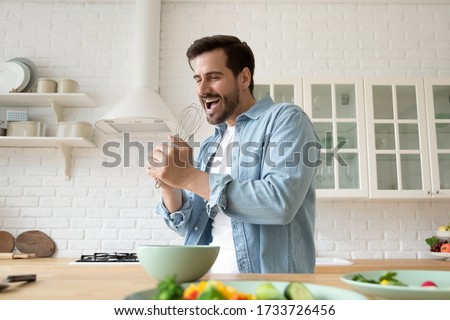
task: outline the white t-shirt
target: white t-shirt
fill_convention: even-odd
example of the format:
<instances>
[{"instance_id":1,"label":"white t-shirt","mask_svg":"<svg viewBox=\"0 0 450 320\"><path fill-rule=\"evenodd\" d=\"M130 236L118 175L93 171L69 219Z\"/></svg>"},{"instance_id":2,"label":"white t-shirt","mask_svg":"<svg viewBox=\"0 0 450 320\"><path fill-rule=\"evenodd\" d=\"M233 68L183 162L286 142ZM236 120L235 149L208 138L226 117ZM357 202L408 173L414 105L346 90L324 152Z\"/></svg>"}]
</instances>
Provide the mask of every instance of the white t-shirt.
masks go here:
<instances>
[{"instance_id":1,"label":"white t-shirt","mask_svg":"<svg viewBox=\"0 0 450 320\"><path fill-rule=\"evenodd\" d=\"M218 213L215 218L212 224L212 234L213 240L211 245L220 246L220 250L217 259L209 272L216 273L239 273L236 257L233 238L232 234L231 219L223 213ZM220 148L222 152L218 152L215 156L213 163L220 163L220 166L213 166L209 172L212 173L231 174L231 169L232 147L234 142L235 126L231 127L228 127L224 134L220 143Z\"/></svg>"}]
</instances>

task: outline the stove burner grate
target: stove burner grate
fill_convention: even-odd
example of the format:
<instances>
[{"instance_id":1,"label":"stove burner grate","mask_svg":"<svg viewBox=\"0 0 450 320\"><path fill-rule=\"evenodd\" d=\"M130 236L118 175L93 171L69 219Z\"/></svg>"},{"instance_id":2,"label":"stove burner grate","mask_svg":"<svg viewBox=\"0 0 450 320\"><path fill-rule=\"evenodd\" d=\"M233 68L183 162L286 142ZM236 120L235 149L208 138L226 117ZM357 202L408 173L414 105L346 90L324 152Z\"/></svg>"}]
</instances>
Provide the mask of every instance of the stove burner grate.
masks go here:
<instances>
[{"instance_id":1,"label":"stove burner grate","mask_svg":"<svg viewBox=\"0 0 450 320\"><path fill-rule=\"evenodd\" d=\"M118 262L139 262L136 253L95 253L91 255L81 255L81 257L78 261L77 259L76 262L84 262L88 263L103 262L109 262L113 263Z\"/></svg>"}]
</instances>

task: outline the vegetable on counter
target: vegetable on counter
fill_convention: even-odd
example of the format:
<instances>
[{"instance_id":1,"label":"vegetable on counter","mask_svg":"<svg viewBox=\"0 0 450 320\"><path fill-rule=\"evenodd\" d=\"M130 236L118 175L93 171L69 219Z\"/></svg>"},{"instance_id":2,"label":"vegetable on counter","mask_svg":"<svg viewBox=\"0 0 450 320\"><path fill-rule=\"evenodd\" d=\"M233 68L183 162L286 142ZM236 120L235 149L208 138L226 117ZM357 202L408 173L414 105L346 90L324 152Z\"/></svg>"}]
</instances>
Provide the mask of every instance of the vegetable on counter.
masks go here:
<instances>
[{"instance_id":1,"label":"vegetable on counter","mask_svg":"<svg viewBox=\"0 0 450 320\"><path fill-rule=\"evenodd\" d=\"M378 280L374 280L365 278L365 277L360 274L355 275L352 279L354 281L376 284L384 285L399 286L410 286L395 278L397 274L396 272L391 271L387 271L387 272L380 276ZM437 288L437 286L435 282L431 281L425 281L419 286L424 287Z\"/></svg>"},{"instance_id":2,"label":"vegetable on counter","mask_svg":"<svg viewBox=\"0 0 450 320\"><path fill-rule=\"evenodd\" d=\"M192 283L184 290L183 299L188 300L253 300L256 298L251 294L239 292L234 288L230 286L224 285L223 282L210 280L211 281L202 281L198 283Z\"/></svg>"},{"instance_id":3,"label":"vegetable on counter","mask_svg":"<svg viewBox=\"0 0 450 320\"><path fill-rule=\"evenodd\" d=\"M395 278L397 274L396 272L388 271L380 276L378 280L367 279L363 276L360 274L355 275L352 279L354 281L376 284L385 285L402 286L406 286L408 285Z\"/></svg>"},{"instance_id":4,"label":"vegetable on counter","mask_svg":"<svg viewBox=\"0 0 450 320\"><path fill-rule=\"evenodd\" d=\"M286 298L271 282L267 282L260 285L256 288L256 299L259 300L285 300Z\"/></svg>"},{"instance_id":5,"label":"vegetable on counter","mask_svg":"<svg viewBox=\"0 0 450 320\"><path fill-rule=\"evenodd\" d=\"M171 276L158 283L157 289L157 293L153 298L157 300L181 300L183 297L183 291L184 289L176 283L175 278L174 276Z\"/></svg>"},{"instance_id":6,"label":"vegetable on counter","mask_svg":"<svg viewBox=\"0 0 450 320\"><path fill-rule=\"evenodd\" d=\"M311 293L302 282L291 282L287 287L285 290L285 295L288 300L313 300L315 299Z\"/></svg>"},{"instance_id":7,"label":"vegetable on counter","mask_svg":"<svg viewBox=\"0 0 450 320\"><path fill-rule=\"evenodd\" d=\"M235 288L220 281L211 280L207 281L201 281L197 283L191 283L185 288L177 284L174 277L169 277L159 283L157 289L157 293L153 298L159 300L248 300L313 300L314 297L304 284L299 282L292 282L288 284L283 293L278 290L273 283L269 282L262 283L256 288L255 293L248 293L240 292Z\"/></svg>"}]
</instances>

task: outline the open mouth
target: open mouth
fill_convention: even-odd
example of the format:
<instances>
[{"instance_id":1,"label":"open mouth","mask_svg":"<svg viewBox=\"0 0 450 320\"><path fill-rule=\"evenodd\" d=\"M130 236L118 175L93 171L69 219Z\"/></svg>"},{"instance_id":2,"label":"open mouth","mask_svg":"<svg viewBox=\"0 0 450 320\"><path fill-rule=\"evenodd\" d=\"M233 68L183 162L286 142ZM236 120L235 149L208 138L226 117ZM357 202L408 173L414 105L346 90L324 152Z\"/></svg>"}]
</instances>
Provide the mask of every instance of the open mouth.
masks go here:
<instances>
[{"instance_id":1,"label":"open mouth","mask_svg":"<svg viewBox=\"0 0 450 320\"><path fill-rule=\"evenodd\" d=\"M216 97L212 98L205 98L203 99L204 103L205 106L207 111L212 110L217 106L221 99Z\"/></svg>"}]
</instances>

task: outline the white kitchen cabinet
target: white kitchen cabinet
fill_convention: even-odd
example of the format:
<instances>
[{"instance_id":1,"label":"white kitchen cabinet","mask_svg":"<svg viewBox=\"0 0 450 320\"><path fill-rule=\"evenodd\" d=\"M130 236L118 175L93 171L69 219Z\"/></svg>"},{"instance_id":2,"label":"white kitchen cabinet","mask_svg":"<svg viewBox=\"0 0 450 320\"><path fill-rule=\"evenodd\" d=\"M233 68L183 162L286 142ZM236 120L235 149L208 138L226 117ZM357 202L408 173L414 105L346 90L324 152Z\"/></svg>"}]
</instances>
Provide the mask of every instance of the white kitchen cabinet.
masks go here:
<instances>
[{"instance_id":1,"label":"white kitchen cabinet","mask_svg":"<svg viewBox=\"0 0 450 320\"><path fill-rule=\"evenodd\" d=\"M367 152L365 140L366 135L365 126L363 87L362 79L350 78L303 78L304 107L311 119L322 144L321 158L322 162L316 174L316 189L318 198L366 198L368 194L367 171Z\"/></svg>"},{"instance_id":2,"label":"white kitchen cabinet","mask_svg":"<svg viewBox=\"0 0 450 320\"><path fill-rule=\"evenodd\" d=\"M430 178L429 141L423 80L419 79L364 79L365 89L368 139L370 198L409 198L413 199L430 197L432 193Z\"/></svg>"},{"instance_id":3,"label":"white kitchen cabinet","mask_svg":"<svg viewBox=\"0 0 450 320\"><path fill-rule=\"evenodd\" d=\"M450 198L450 78L443 78L439 79L424 79L425 89L425 95L429 141L429 157L431 173L431 188L429 191L433 198Z\"/></svg>"},{"instance_id":4,"label":"white kitchen cabinet","mask_svg":"<svg viewBox=\"0 0 450 320\"><path fill-rule=\"evenodd\" d=\"M322 144L322 163L316 176L317 197L323 199L348 198L397 199L415 199L450 198L450 79L364 79L343 77L338 79L306 77L299 79L261 79L255 83L255 99L270 94L275 102L288 101L302 106L312 120Z\"/></svg>"},{"instance_id":5,"label":"white kitchen cabinet","mask_svg":"<svg viewBox=\"0 0 450 320\"><path fill-rule=\"evenodd\" d=\"M7 93L5 94L0 94L0 107L7 107L8 109L16 107L50 107L54 110L57 122L62 121L63 111L64 107L96 107L97 105L94 100L84 93L69 93L71 94L49 93L42 94L34 93ZM70 179L71 159L71 149L74 147L94 148L95 144L91 141L81 137L69 137L65 138L57 137L30 137L2 136L0 139L0 147L55 147L61 150L64 160L64 169L66 181Z\"/></svg>"},{"instance_id":6,"label":"white kitchen cabinet","mask_svg":"<svg viewBox=\"0 0 450 320\"><path fill-rule=\"evenodd\" d=\"M297 105L301 106L302 98L302 79L293 79L281 78L277 79L269 78L256 78L253 93L256 100L259 100L265 96L271 96L275 103L285 102L297 104Z\"/></svg>"}]
</instances>

